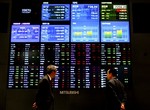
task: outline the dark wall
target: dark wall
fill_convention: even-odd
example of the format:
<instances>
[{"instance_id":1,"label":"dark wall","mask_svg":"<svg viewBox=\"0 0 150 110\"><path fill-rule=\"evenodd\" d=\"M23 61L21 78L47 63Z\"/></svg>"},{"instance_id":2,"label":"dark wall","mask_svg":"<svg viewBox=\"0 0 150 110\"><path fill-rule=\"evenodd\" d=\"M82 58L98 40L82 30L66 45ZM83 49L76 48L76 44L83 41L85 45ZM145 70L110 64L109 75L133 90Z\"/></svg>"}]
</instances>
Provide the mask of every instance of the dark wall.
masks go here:
<instances>
[{"instance_id":1,"label":"dark wall","mask_svg":"<svg viewBox=\"0 0 150 110\"><path fill-rule=\"evenodd\" d=\"M132 90L128 90L129 100L129 107L130 109L139 110L150 110L149 101L150 97L149 92L150 94L149 80L150 76L149 72L150 64L150 42L149 44L150 38L150 34L134 33L131 30L132 53L133 57L133 73L132 71L133 86ZM9 27L8 29L8 33L0 33L0 110L31 110L31 108L34 98L36 90L8 90L6 89L7 83L7 77L8 59L9 39ZM58 109L65 110L76 110L74 109L83 110L93 108L92 110L97 110L96 107L99 107L99 110L103 110L104 106L104 100L103 91L80 91L80 95L58 95L59 91L55 91L55 110L60 110ZM6 3L11 4L11 0L0 0L0 2L4 2ZM133 26L132 15L131 18L131 28L133 31ZM132 0L132 3L140 1L141 0ZM150 0L142 0L147 2ZM9 20L8 25L11 21ZM132 14L132 9L131 11L131 16ZM11 5L10 5L10 9L9 10L11 9ZM8 19L10 19L9 15ZM10 15L10 11L9 14Z\"/></svg>"},{"instance_id":2,"label":"dark wall","mask_svg":"<svg viewBox=\"0 0 150 110\"><path fill-rule=\"evenodd\" d=\"M9 17L10 13L7 11L10 10L10 1L6 0L0 0L1 6L0 4L1 8L0 7L1 11L0 20L4 20L2 21L0 21L0 26L1 24L0 29L0 110L5 110L6 100L6 91L7 93L6 87L7 73L8 57L8 53L9 37L8 33L9 31L8 27L10 16ZM5 6L3 5L4 3L5 5ZM5 26L6 24L7 26Z\"/></svg>"}]
</instances>

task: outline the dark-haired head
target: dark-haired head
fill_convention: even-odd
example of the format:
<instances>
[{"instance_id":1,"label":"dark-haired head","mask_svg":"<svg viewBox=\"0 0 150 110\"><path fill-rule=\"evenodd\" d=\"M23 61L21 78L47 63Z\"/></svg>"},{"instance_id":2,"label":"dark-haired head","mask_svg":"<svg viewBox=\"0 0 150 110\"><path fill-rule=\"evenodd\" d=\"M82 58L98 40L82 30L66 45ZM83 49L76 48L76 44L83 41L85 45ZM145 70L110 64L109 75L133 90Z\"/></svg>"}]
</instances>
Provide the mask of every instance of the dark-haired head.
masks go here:
<instances>
[{"instance_id":1,"label":"dark-haired head","mask_svg":"<svg viewBox=\"0 0 150 110\"><path fill-rule=\"evenodd\" d=\"M114 68L110 68L109 71L110 74L111 72L113 76L117 76L117 70Z\"/></svg>"},{"instance_id":2,"label":"dark-haired head","mask_svg":"<svg viewBox=\"0 0 150 110\"><path fill-rule=\"evenodd\" d=\"M117 77L117 70L114 68L110 68L109 70L108 68L107 75L107 79L109 80L114 77Z\"/></svg>"}]
</instances>

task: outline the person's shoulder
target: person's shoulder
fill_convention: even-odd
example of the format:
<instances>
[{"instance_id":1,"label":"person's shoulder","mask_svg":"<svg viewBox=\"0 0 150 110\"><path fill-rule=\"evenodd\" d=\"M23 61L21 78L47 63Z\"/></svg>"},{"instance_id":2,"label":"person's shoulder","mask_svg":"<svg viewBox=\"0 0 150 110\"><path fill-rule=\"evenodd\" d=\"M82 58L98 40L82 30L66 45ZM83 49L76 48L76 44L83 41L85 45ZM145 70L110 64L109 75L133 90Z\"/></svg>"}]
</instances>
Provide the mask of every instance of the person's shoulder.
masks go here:
<instances>
[{"instance_id":1,"label":"person's shoulder","mask_svg":"<svg viewBox=\"0 0 150 110\"><path fill-rule=\"evenodd\" d=\"M44 75L43 79L47 79L49 77L46 75Z\"/></svg>"},{"instance_id":2,"label":"person's shoulder","mask_svg":"<svg viewBox=\"0 0 150 110\"><path fill-rule=\"evenodd\" d=\"M123 86L124 88L124 85L119 79L118 82L122 88Z\"/></svg>"},{"instance_id":3,"label":"person's shoulder","mask_svg":"<svg viewBox=\"0 0 150 110\"><path fill-rule=\"evenodd\" d=\"M47 79L48 75L46 75L48 74L44 75L41 79Z\"/></svg>"},{"instance_id":4,"label":"person's shoulder","mask_svg":"<svg viewBox=\"0 0 150 110\"><path fill-rule=\"evenodd\" d=\"M109 85L113 86L117 86L115 85L121 82L116 78L111 78L113 79L109 80Z\"/></svg>"},{"instance_id":5,"label":"person's shoulder","mask_svg":"<svg viewBox=\"0 0 150 110\"><path fill-rule=\"evenodd\" d=\"M44 75L40 81L40 82L47 81L47 75Z\"/></svg>"},{"instance_id":6,"label":"person's shoulder","mask_svg":"<svg viewBox=\"0 0 150 110\"><path fill-rule=\"evenodd\" d=\"M108 83L113 84L114 84L114 79L110 79Z\"/></svg>"}]
</instances>

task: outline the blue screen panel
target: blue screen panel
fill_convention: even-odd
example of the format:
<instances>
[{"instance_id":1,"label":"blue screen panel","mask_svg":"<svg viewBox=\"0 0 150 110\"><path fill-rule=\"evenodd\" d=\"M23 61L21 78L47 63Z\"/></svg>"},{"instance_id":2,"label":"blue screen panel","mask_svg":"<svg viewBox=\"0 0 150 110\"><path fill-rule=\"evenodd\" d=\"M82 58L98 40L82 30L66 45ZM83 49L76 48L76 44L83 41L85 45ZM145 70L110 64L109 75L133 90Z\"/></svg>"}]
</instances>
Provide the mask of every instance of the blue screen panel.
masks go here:
<instances>
[{"instance_id":1,"label":"blue screen panel","mask_svg":"<svg viewBox=\"0 0 150 110\"><path fill-rule=\"evenodd\" d=\"M41 42L69 42L69 25L42 25L41 28Z\"/></svg>"},{"instance_id":2,"label":"blue screen panel","mask_svg":"<svg viewBox=\"0 0 150 110\"><path fill-rule=\"evenodd\" d=\"M129 22L127 21L122 21L118 22L114 21L102 21L101 24L101 42L130 42L130 37L129 26Z\"/></svg>"},{"instance_id":3,"label":"blue screen panel","mask_svg":"<svg viewBox=\"0 0 150 110\"><path fill-rule=\"evenodd\" d=\"M70 20L70 5L68 4L42 4L42 21L65 21Z\"/></svg>"},{"instance_id":4,"label":"blue screen panel","mask_svg":"<svg viewBox=\"0 0 150 110\"><path fill-rule=\"evenodd\" d=\"M73 18L70 18L74 21L98 21L99 19L99 4L72 4L71 7L71 17Z\"/></svg>"},{"instance_id":5,"label":"blue screen panel","mask_svg":"<svg viewBox=\"0 0 150 110\"><path fill-rule=\"evenodd\" d=\"M98 42L100 41L99 32L99 4L72 4L71 7L72 7L71 14L71 42Z\"/></svg>"},{"instance_id":6,"label":"blue screen panel","mask_svg":"<svg viewBox=\"0 0 150 110\"><path fill-rule=\"evenodd\" d=\"M71 42L97 42L101 41L98 39L100 39L99 34L99 24L96 22L90 22L86 24L85 22L75 22L77 23L73 22L71 26L72 26L71 31Z\"/></svg>"},{"instance_id":7,"label":"blue screen panel","mask_svg":"<svg viewBox=\"0 0 150 110\"><path fill-rule=\"evenodd\" d=\"M11 42L39 42L40 30L40 25L28 25L22 24L24 25L12 25L11 34Z\"/></svg>"}]
</instances>

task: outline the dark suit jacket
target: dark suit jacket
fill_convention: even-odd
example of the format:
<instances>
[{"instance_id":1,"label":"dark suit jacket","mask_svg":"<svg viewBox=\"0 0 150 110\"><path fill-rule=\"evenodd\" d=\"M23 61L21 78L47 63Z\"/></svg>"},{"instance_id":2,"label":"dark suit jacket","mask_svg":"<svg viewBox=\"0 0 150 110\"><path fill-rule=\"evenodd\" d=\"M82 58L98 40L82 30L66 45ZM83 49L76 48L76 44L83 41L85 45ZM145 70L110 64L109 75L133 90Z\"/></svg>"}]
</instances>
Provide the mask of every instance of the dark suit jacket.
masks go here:
<instances>
[{"instance_id":1,"label":"dark suit jacket","mask_svg":"<svg viewBox=\"0 0 150 110\"><path fill-rule=\"evenodd\" d=\"M46 75L42 78L44 79L41 79L38 86L38 90L35 98L35 101L38 107L38 110L53 110L54 102L54 96L52 92L51 82L48 76L49 75Z\"/></svg>"},{"instance_id":2,"label":"dark suit jacket","mask_svg":"<svg viewBox=\"0 0 150 110\"><path fill-rule=\"evenodd\" d=\"M106 103L107 101L106 105L107 103L106 107L107 105L107 110L120 110L121 104L122 103L126 103L127 99L127 95L125 91L124 86L117 78L115 78L111 79L110 81L108 81L106 89Z\"/></svg>"}]
</instances>

